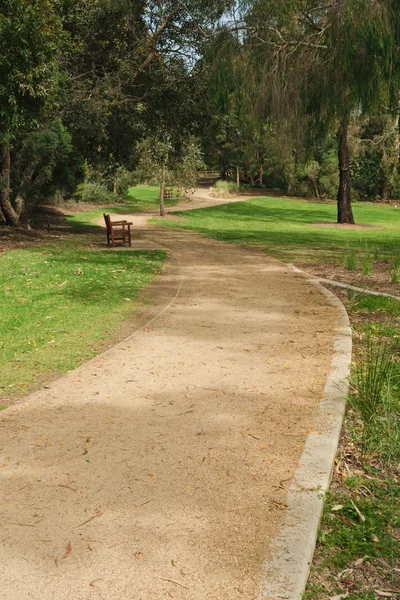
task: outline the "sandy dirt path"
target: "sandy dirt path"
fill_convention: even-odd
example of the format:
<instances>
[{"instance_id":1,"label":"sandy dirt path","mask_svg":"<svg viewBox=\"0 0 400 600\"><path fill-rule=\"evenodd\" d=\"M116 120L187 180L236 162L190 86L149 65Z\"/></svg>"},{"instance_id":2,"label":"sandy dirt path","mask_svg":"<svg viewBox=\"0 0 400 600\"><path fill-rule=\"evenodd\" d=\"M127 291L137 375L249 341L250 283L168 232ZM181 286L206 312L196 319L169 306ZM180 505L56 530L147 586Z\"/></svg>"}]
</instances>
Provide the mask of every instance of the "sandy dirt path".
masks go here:
<instances>
[{"instance_id":1,"label":"sandy dirt path","mask_svg":"<svg viewBox=\"0 0 400 600\"><path fill-rule=\"evenodd\" d=\"M313 428L318 404L332 358L336 313L325 297L281 263L256 251L203 238L184 231L145 229L136 232L138 245L168 247L171 259L159 284L153 287L156 308L137 317L138 332L106 353L27 398L1 415L1 494L0 598L4 600L166 600L249 600L258 598L264 561L285 514L285 497L308 431ZM166 307L162 315L147 326L145 322Z\"/></svg>"}]
</instances>

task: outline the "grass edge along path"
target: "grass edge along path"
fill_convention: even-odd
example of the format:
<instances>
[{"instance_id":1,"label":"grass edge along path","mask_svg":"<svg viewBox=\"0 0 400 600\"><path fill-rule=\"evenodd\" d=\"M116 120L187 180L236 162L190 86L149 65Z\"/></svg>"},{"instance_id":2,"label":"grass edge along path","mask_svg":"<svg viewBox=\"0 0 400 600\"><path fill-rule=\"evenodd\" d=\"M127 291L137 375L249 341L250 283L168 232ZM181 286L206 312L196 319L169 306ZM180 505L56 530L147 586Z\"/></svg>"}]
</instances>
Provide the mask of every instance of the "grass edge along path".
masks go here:
<instances>
[{"instance_id":1,"label":"grass edge along path","mask_svg":"<svg viewBox=\"0 0 400 600\"><path fill-rule=\"evenodd\" d=\"M347 308L354 332L355 353L353 358L352 387L330 490L327 495L311 572L304 600L324 600L332 598L354 600L376 600L380 598L400 598L400 368L397 346L400 335L400 301L386 298L369 297L341 292L341 296Z\"/></svg>"},{"instance_id":2,"label":"grass edge along path","mask_svg":"<svg viewBox=\"0 0 400 600\"><path fill-rule=\"evenodd\" d=\"M15 250L0 254L0 287L2 299L2 310L0 316L0 405L4 409L18 393L28 393L53 373L63 373L73 369L98 353L116 332L124 320L134 315L139 305L144 302L139 297L140 292L160 273L166 254L164 250L134 250L115 251L63 246L40 246L22 250Z\"/></svg>"}]
</instances>

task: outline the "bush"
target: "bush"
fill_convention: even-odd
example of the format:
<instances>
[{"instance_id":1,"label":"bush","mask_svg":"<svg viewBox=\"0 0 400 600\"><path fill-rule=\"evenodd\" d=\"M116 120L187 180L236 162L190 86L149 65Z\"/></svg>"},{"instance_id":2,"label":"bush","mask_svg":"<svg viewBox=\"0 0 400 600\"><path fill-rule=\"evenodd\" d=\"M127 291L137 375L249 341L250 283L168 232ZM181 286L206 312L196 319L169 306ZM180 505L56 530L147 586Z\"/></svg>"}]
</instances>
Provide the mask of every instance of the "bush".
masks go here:
<instances>
[{"instance_id":1,"label":"bush","mask_svg":"<svg viewBox=\"0 0 400 600\"><path fill-rule=\"evenodd\" d=\"M113 193L110 192L105 185L99 182L95 181L96 182L89 182L85 184L81 184L78 188L76 196L77 199L82 202L89 203L108 204L113 203L115 199Z\"/></svg>"},{"instance_id":2,"label":"bush","mask_svg":"<svg viewBox=\"0 0 400 600\"><path fill-rule=\"evenodd\" d=\"M219 198L229 198L230 195L238 192L239 188L236 183L232 182L224 181L217 181L212 188L212 196Z\"/></svg>"}]
</instances>

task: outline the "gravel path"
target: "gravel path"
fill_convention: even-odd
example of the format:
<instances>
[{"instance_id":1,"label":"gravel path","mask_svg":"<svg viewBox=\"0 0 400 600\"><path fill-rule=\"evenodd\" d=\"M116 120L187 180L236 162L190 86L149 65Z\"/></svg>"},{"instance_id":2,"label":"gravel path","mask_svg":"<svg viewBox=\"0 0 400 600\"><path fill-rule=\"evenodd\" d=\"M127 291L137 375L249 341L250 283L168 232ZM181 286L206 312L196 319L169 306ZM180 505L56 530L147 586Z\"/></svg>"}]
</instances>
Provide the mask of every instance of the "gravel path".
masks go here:
<instances>
[{"instance_id":1,"label":"gravel path","mask_svg":"<svg viewBox=\"0 0 400 600\"><path fill-rule=\"evenodd\" d=\"M168 247L171 258L159 283L150 290L155 305L137 317L138 332L107 352L1 414L1 501L0 598L4 600L166 600L248 600L257 598L271 541L278 532L285 513L285 497L309 430L313 429L318 405L331 362L333 350L333 331L337 314L325 297L299 275L258 251L205 239L189 232L146 228L136 232L136 244L142 247ZM147 322L163 310L160 318Z\"/></svg>"}]
</instances>

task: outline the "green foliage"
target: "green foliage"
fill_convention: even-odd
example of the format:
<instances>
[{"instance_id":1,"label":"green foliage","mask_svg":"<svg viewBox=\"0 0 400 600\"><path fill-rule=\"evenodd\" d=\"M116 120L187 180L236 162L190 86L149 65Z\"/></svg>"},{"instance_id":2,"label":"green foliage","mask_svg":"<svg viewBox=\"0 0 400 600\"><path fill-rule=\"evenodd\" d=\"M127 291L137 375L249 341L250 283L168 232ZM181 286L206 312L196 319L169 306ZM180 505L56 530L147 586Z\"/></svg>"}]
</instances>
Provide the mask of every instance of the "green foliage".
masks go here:
<instances>
[{"instance_id":1,"label":"green foliage","mask_svg":"<svg viewBox=\"0 0 400 600\"><path fill-rule=\"evenodd\" d=\"M3 135L9 142L21 127L28 128L36 127L40 124L46 110L53 108L59 93L59 83L57 55L60 47L61 33L61 22L55 11L55 4L53 0L38 0L33 3L29 0L3 0L0 11L0 122Z\"/></svg>"},{"instance_id":2,"label":"green foliage","mask_svg":"<svg viewBox=\"0 0 400 600\"><path fill-rule=\"evenodd\" d=\"M352 179L356 196L359 200L376 201L381 199L382 182L381 163L381 155L378 149L373 147L369 152L364 152L352 161Z\"/></svg>"},{"instance_id":3,"label":"green foliage","mask_svg":"<svg viewBox=\"0 0 400 600\"><path fill-rule=\"evenodd\" d=\"M352 396L352 403L359 412L363 420L366 425L370 424L382 411L383 399L386 395L386 390L388 385L392 367L393 349L389 342L376 340L369 336L365 341L355 358L355 369L354 392Z\"/></svg>"},{"instance_id":4,"label":"green foliage","mask_svg":"<svg viewBox=\"0 0 400 600\"><path fill-rule=\"evenodd\" d=\"M362 257L362 271L363 275L367 276L371 275L373 266L373 255L366 251Z\"/></svg>"},{"instance_id":5,"label":"green foliage","mask_svg":"<svg viewBox=\"0 0 400 600\"><path fill-rule=\"evenodd\" d=\"M115 197L112 192L109 191L105 184L98 181L89 181L78 186L76 196L77 200L86 203L95 204L97 203L106 205L111 204L115 201Z\"/></svg>"},{"instance_id":6,"label":"green foliage","mask_svg":"<svg viewBox=\"0 0 400 600\"><path fill-rule=\"evenodd\" d=\"M160 186L163 175L165 178L165 183L169 186L175 186L186 191L196 187L197 179L197 170L204 167L199 145L196 139L191 136L181 140L179 146L173 143L173 139L169 133L164 132L162 137L156 136L149 137L138 144L137 149L139 157L135 174L138 181Z\"/></svg>"},{"instance_id":7,"label":"green foliage","mask_svg":"<svg viewBox=\"0 0 400 600\"><path fill-rule=\"evenodd\" d=\"M357 268L357 254L355 250L353 249L347 249L346 253L344 257L344 263L346 267L349 271L355 271Z\"/></svg>"},{"instance_id":8,"label":"green foliage","mask_svg":"<svg viewBox=\"0 0 400 600\"><path fill-rule=\"evenodd\" d=\"M135 179L133 173L121 166L117 168L112 179L111 178L113 191L115 188L115 193L117 197L120 201L126 201L129 190L135 183Z\"/></svg>"},{"instance_id":9,"label":"green foliage","mask_svg":"<svg viewBox=\"0 0 400 600\"><path fill-rule=\"evenodd\" d=\"M232 182L224 181L220 180L215 183L213 187L212 192L215 197L222 198L228 198L232 194L238 193L239 189L236 183Z\"/></svg>"}]
</instances>

